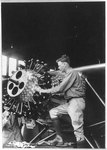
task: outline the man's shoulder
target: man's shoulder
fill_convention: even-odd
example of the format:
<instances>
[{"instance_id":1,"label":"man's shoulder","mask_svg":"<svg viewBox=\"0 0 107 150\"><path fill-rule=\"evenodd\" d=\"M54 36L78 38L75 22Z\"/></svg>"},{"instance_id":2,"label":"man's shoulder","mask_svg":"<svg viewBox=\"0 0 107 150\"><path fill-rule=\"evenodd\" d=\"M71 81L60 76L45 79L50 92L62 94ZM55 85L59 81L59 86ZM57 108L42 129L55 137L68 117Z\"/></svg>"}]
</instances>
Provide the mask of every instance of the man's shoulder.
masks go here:
<instances>
[{"instance_id":1,"label":"man's shoulder","mask_svg":"<svg viewBox=\"0 0 107 150\"><path fill-rule=\"evenodd\" d=\"M70 67L69 69L69 73L77 74L78 72L72 68Z\"/></svg>"},{"instance_id":2,"label":"man's shoulder","mask_svg":"<svg viewBox=\"0 0 107 150\"><path fill-rule=\"evenodd\" d=\"M68 75L69 73L69 75L77 77L78 76L82 76L80 75L81 73L80 72L72 68L70 68L69 71Z\"/></svg>"}]
</instances>

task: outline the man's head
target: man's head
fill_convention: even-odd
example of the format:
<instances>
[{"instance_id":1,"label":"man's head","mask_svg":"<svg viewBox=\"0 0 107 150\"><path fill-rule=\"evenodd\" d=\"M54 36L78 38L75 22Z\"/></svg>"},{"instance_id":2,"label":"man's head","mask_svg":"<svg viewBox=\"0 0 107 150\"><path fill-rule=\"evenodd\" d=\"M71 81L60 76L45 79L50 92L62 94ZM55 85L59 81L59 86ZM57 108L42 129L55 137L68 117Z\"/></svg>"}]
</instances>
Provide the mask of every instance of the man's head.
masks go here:
<instances>
[{"instance_id":1,"label":"man's head","mask_svg":"<svg viewBox=\"0 0 107 150\"><path fill-rule=\"evenodd\" d=\"M59 70L63 71L62 72L66 71L66 70L70 65L70 60L68 56L64 55L62 55L62 57L56 60L56 61L58 65Z\"/></svg>"}]
</instances>

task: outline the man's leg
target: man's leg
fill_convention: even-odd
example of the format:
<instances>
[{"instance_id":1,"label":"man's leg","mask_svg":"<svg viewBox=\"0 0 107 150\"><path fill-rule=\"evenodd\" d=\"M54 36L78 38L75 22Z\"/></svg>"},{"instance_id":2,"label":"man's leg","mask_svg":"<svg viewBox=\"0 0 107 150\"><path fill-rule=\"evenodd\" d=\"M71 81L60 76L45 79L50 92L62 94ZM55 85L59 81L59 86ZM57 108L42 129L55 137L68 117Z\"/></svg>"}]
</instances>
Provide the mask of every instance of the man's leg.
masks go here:
<instances>
[{"instance_id":1,"label":"man's leg","mask_svg":"<svg viewBox=\"0 0 107 150\"><path fill-rule=\"evenodd\" d=\"M62 104L64 105L61 105L55 108L51 109L49 113L50 113L50 116L51 118L56 131L56 135L57 134L55 139L51 141L48 141L53 145L57 145L55 144L62 145L63 143L62 134L61 133L60 122L58 116L60 116L62 114L67 114L66 108L67 110L67 104Z\"/></svg>"},{"instance_id":2,"label":"man's leg","mask_svg":"<svg viewBox=\"0 0 107 150\"><path fill-rule=\"evenodd\" d=\"M57 135L60 135L58 136L62 137L60 126L60 121L58 117L52 119L53 125L55 128Z\"/></svg>"},{"instance_id":3,"label":"man's leg","mask_svg":"<svg viewBox=\"0 0 107 150\"><path fill-rule=\"evenodd\" d=\"M76 137L77 142L80 141L84 140L84 132L83 125L84 123L83 118L84 116L83 111L85 108L85 102L83 98L77 98L75 99L71 99L73 100L69 101L68 109L68 113L71 118L72 125L74 129L74 133Z\"/></svg>"}]
</instances>

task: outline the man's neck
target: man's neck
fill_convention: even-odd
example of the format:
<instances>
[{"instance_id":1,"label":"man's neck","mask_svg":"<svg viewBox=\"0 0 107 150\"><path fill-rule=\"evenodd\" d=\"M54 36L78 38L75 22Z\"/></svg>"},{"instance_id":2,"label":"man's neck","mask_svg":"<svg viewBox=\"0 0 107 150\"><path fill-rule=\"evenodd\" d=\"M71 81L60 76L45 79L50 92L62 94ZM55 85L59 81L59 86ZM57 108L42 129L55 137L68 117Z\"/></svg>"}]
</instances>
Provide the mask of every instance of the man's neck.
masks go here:
<instances>
[{"instance_id":1,"label":"man's neck","mask_svg":"<svg viewBox=\"0 0 107 150\"><path fill-rule=\"evenodd\" d=\"M71 67L69 66L67 66L65 72L66 73L68 73L69 69L71 69Z\"/></svg>"}]
</instances>

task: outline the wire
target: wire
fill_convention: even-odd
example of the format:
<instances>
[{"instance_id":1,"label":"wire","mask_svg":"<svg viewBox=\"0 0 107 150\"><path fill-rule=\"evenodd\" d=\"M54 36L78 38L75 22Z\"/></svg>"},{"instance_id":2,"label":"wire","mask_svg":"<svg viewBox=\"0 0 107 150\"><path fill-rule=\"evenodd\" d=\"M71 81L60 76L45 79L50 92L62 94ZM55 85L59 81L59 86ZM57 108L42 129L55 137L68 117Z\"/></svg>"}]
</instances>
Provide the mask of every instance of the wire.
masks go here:
<instances>
[{"instance_id":1,"label":"wire","mask_svg":"<svg viewBox=\"0 0 107 150\"><path fill-rule=\"evenodd\" d=\"M94 89L91 85L87 79L86 77L85 80L87 83L91 88L96 95L104 106L105 106L105 103L103 101Z\"/></svg>"}]
</instances>

